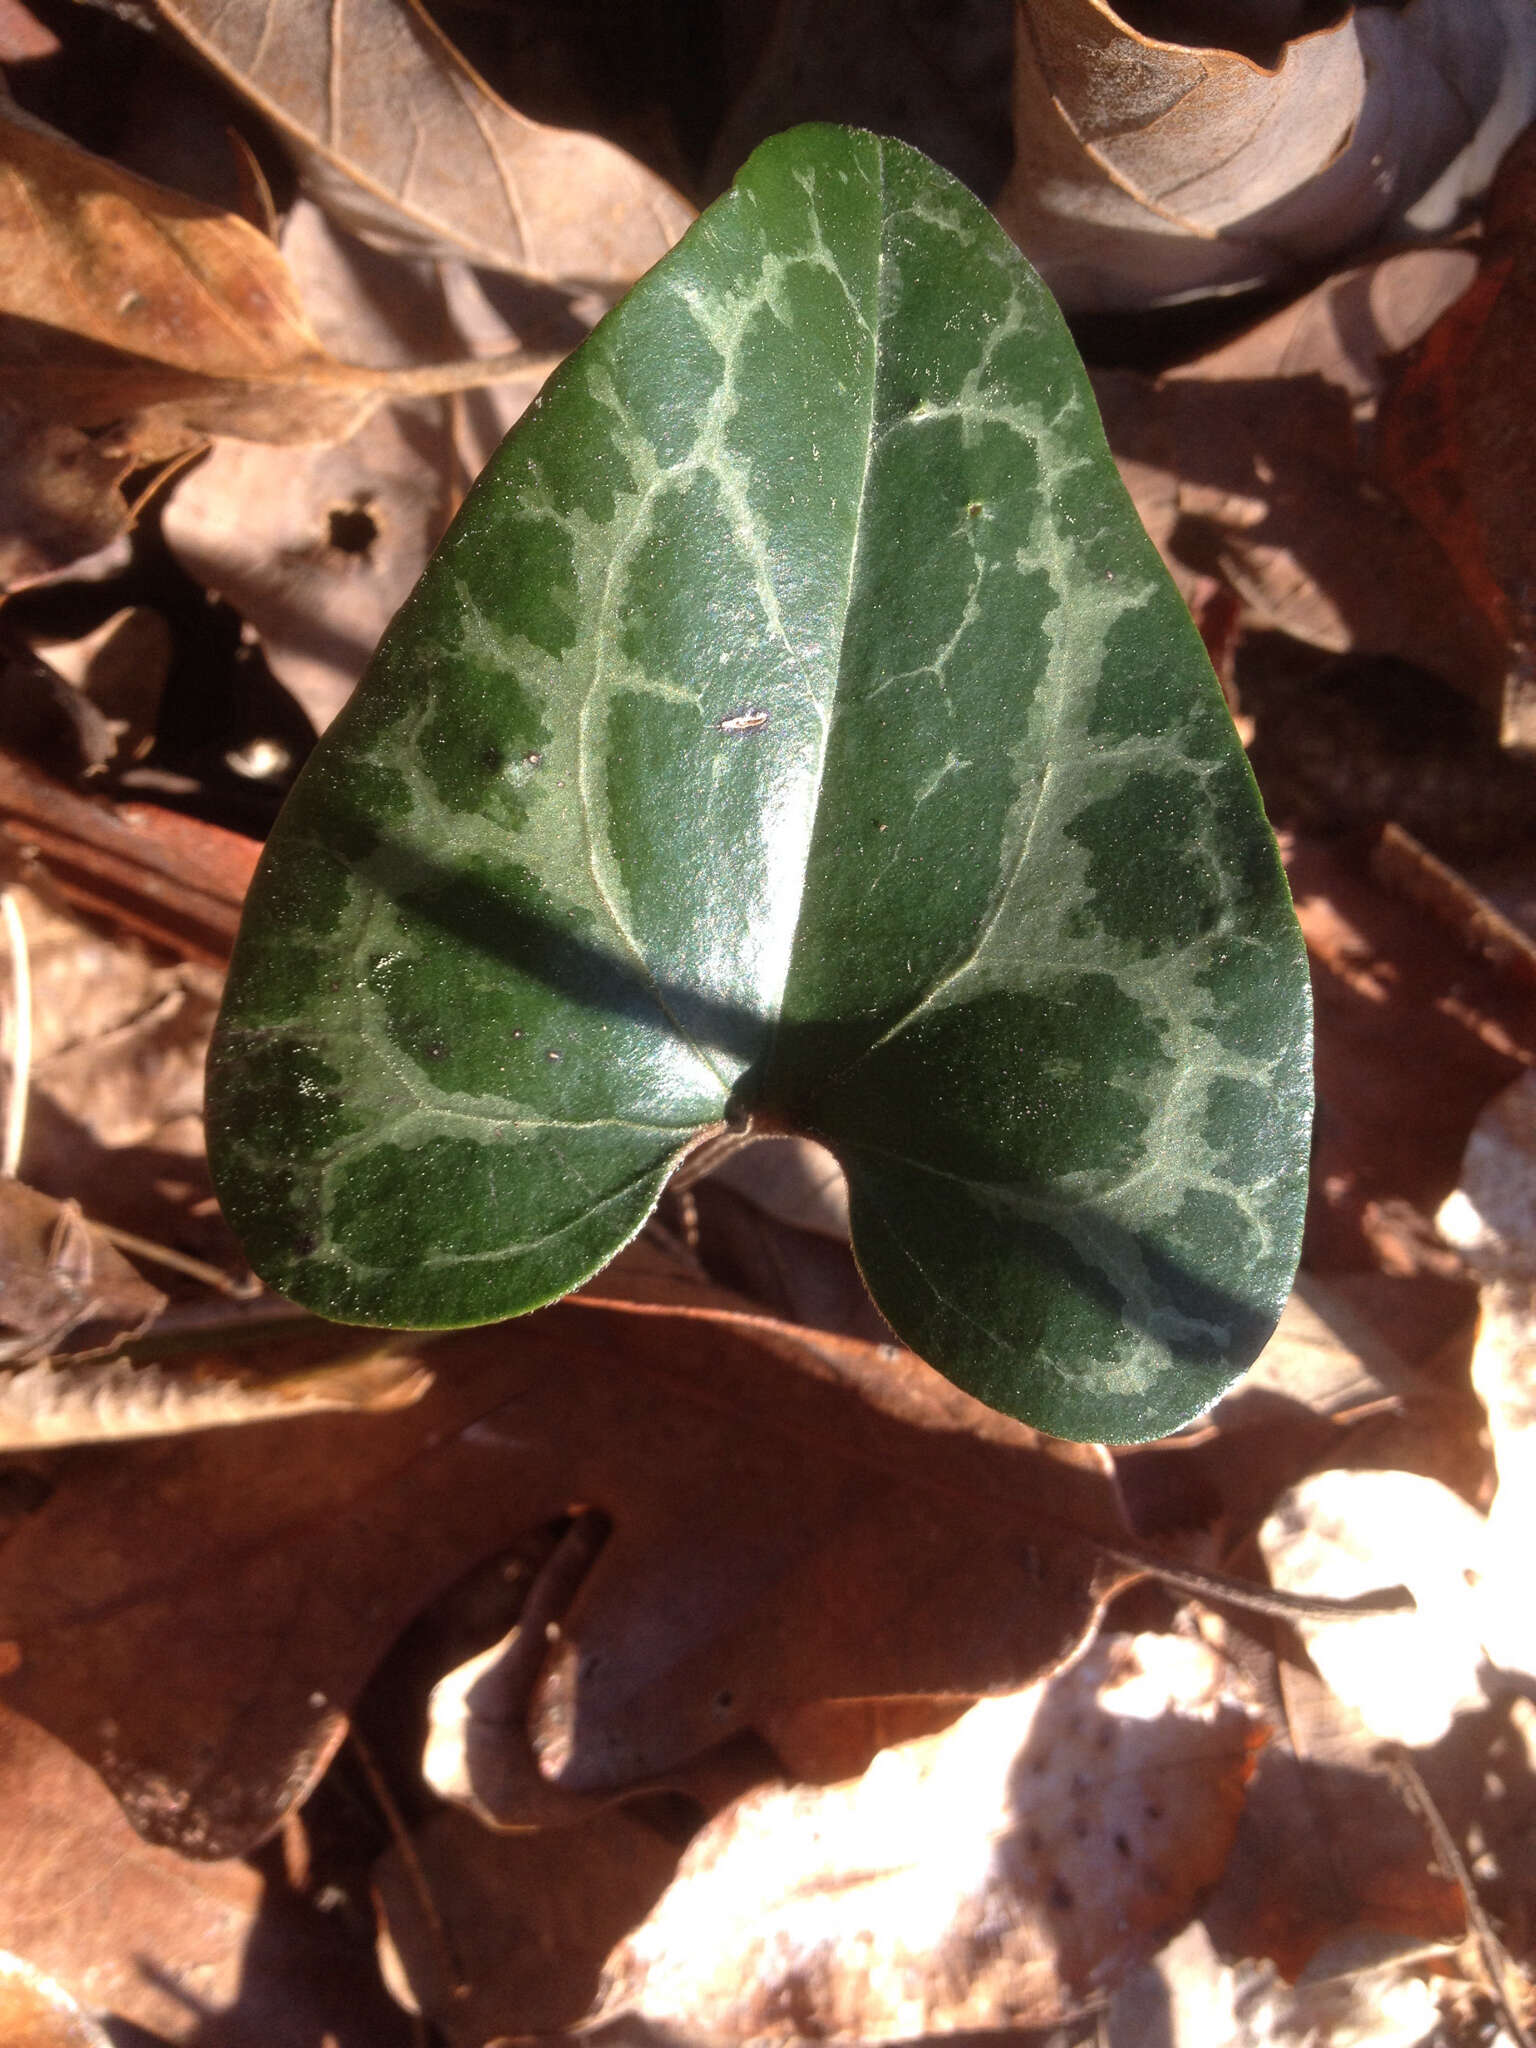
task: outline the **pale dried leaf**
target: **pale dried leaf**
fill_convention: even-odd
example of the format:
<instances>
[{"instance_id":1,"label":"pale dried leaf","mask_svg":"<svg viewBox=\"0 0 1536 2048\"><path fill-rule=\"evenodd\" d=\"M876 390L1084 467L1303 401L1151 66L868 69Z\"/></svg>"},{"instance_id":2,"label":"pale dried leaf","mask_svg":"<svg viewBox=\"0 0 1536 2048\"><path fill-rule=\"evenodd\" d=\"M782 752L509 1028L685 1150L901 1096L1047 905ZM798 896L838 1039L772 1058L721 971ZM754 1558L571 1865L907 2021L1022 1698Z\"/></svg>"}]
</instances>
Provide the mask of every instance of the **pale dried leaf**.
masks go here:
<instances>
[{"instance_id":1,"label":"pale dried leaf","mask_svg":"<svg viewBox=\"0 0 1536 2048\"><path fill-rule=\"evenodd\" d=\"M1285 1494L1258 1535L1274 1584L1289 1592L1347 1598L1394 1578L1409 1585L1417 1611L1325 1622L1296 1622L1310 1656L1335 1695L1358 1712L1377 1737L1420 1747L1439 1741L1457 1714L1485 1704L1478 1674L1484 1658L1480 1585L1486 1561L1487 1524L1471 1506L1434 1480L1397 1471L1334 1471L1317 1474Z\"/></svg>"},{"instance_id":2,"label":"pale dried leaf","mask_svg":"<svg viewBox=\"0 0 1536 2048\"><path fill-rule=\"evenodd\" d=\"M345 702L394 613L410 592L467 486L539 388L546 369L538 363L468 400L389 402L339 445L280 449L224 438L171 492L162 515L162 530L181 562L201 585L218 589L256 631L272 669L322 731ZM453 278L453 302L445 303L445 279L378 256L331 226L316 206L301 200L284 226L281 250L328 346L381 363L409 363L448 349L472 357L515 352L518 338L506 320L470 319L459 309L476 298L469 272ZM481 429L469 442L454 430L466 415Z\"/></svg>"},{"instance_id":3,"label":"pale dried leaf","mask_svg":"<svg viewBox=\"0 0 1536 2048\"><path fill-rule=\"evenodd\" d=\"M196 1366L178 1368L117 1358L77 1362L41 1362L20 1370L0 1373L0 1450L6 1451L169 1435L275 1420L326 1411L380 1411L410 1404L426 1392L431 1376L418 1360L383 1348L366 1357L255 1383L205 1373Z\"/></svg>"},{"instance_id":4,"label":"pale dried leaf","mask_svg":"<svg viewBox=\"0 0 1536 2048\"><path fill-rule=\"evenodd\" d=\"M113 2048L110 2039L61 1986L20 1956L0 1950L0 2036L10 2048Z\"/></svg>"},{"instance_id":5,"label":"pale dried leaf","mask_svg":"<svg viewBox=\"0 0 1536 2048\"><path fill-rule=\"evenodd\" d=\"M1472 1363L1473 1384L1486 1409L1499 1486L1489 1511L1484 1614L1488 1654L1499 1665L1536 1675L1536 1609L1531 1598L1531 1559L1536 1556L1536 1078L1528 1074L1496 1098L1482 1114L1468 1142L1459 1185L1436 1218L1441 1233L1462 1250L1480 1283L1480 1322Z\"/></svg>"},{"instance_id":6,"label":"pale dried leaf","mask_svg":"<svg viewBox=\"0 0 1536 2048\"><path fill-rule=\"evenodd\" d=\"M1412 1960L1288 1986L1269 1962L1222 1963L1204 1926L1197 1921L1164 1950L1154 1963L1138 1971L1111 2003L1107 2015L1107 2048L1144 2048L1153 2040L1165 2048L1321 2048L1418 2048L1434 2037L1440 2010L1435 1990Z\"/></svg>"},{"instance_id":7,"label":"pale dried leaf","mask_svg":"<svg viewBox=\"0 0 1536 2048\"><path fill-rule=\"evenodd\" d=\"M0 1364L41 1358L87 1324L98 1341L144 1328L165 1304L165 1297L85 1220L76 1201L61 1202L15 1180L0 1179ZM20 1375L0 1372L0 1447L4 1447L8 1388Z\"/></svg>"},{"instance_id":8,"label":"pale dried leaf","mask_svg":"<svg viewBox=\"0 0 1536 2048\"><path fill-rule=\"evenodd\" d=\"M1351 9L1331 26L1287 42L1272 69L1230 50L1161 42L1132 28L1103 0L1019 0L1015 100L1016 167L998 203L999 217L1069 309L1129 308L1277 282L1304 265L1358 244L1394 222L1443 232L1459 203L1481 189L1499 155L1536 109L1536 16L1519 0L1468 9L1460 0L1411 0L1403 10Z\"/></svg>"},{"instance_id":9,"label":"pale dried leaf","mask_svg":"<svg viewBox=\"0 0 1536 2048\"><path fill-rule=\"evenodd\" d=\"M295 155L310 191L353 230L381 246L452 257L561 285L595 285L616 296L676 242L693 212L666 184L625 153L596 137L545 126L519 114L493 94L413 0L334 0L320 7L282 0L157 0L158 11L228 82L266 115Z\"/></svg>"},{"instance_id":10,"label":"pale dried leaf","mask_svg":"<svg viewBox=\"0 0 1536 2048\"><path fill-rule=\"evenodd\" d=\"M658 1908L610 1958L599 2017L628 2013L687 2040L750 2041L796 2034L835 2040L907 2039L927 2033L1052 2023L1110 1985L1183 1919L1224 1864L1260 1730L1229 1686L1225 1664L1201 1644L1145 1636L1106 1638L1065 1673L1025 1692L980 1702L946 1732L881 1753L861 1780L825 1788L768 1787L745 1796L694 1839Z\"/></svg>"},{"instance_id":11,"label":"pale dried leaf","mask_svg":"<svg viewBox=\"0 0 1536 2048\"><path fill-rule=\"evenodd\" d=\"M737 1192L769 1216L792 1227L813 1231L845 1243L849 1236L848 1190L845 1177L833 1156L812 1139L797 1137L757 1141L730 1155L711 1176Z\"/></svg>"}]
</instances>

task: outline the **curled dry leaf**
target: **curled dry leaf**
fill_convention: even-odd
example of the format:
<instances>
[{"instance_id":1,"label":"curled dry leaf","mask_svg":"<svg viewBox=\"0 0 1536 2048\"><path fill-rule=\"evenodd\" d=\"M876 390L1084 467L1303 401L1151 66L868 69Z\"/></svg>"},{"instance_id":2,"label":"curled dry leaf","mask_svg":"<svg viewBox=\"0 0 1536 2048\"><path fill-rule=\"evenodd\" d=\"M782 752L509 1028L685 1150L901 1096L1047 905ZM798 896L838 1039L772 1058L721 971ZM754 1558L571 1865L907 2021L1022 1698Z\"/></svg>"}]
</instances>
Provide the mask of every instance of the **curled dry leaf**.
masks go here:
<instances>
[{"instance_id":1,"label":"curled dry leaf","mask_svg":"<svg viewBox=\"0 0 1536 2048\"><path fill-rule=\"evenodd\" d=\"M278 1341L280 1370L263 1374L253 1370L251 1358L222 1354L214 1337L193 1345L184 1358L167 1362L143 1356L43 1363L0 1374L0 1450L30 1449L168 1435L276 1420L317 1412L393 1409L419 1399L431 1376L417 1360L377 1342L370 1344L328 1326L326 1334L337 1355L306 1366L291 1358L296 1333L286 1330Z\"/></svg>"},{"instance_id":2,"label":"curled dry leaf","mask_svg":"<svg viewBox=\"0 0 1536 2048\"><path fill-rule=\"evenodd\" d=\"M1279 282L1303 265L1360 243L1390 223L1435 233L1451 223L1460 200L1477 194L1500 153L1536 108L1536 21L1521 0L1468 9L1458 0L1413 0L1403 9L1339 7L1331 24L1254 56L1232 48L1187 46L1140 33L1104 0L1018 0L1014 119L1017 159L998 204L999 217L1069 310L1122 309Z\"/></svg>"},{"instance_id":3,"label":"curled dry leaf","mask_svg":"<svg viewBox=\"0 0 1536 2048\"><path fill-rule=\"evenodd\" d=\"M614 296L662 256L687 226L693 212L670 188L626 153L595 137L542 125L506 106L467 64L415 0L356 0L319 7L296 0L157 0L157 11L241 94L266 114L293 153L312 192L352 229L383 246L451 257L563 285L594 285Z\"/></svg>"},{"instance_id":4,"label":"curled dry leaf","mask_svg":"<svg viewBox=\"0 0 1536 2048\"><path fill-rule=\"evenodd\" d=\"M274 1438L262 1426L98 1451L0 1548L0 1636L19 1646L7 1695L100 1768L143 1833L204 1856L237 1853L269 1832L324 1768L360 1686L409 1618L472 1565L588 1501L613 1528L551 1643L526 1733L546 1805L560 1791L572 1816L752 1729L767 1737L806 1700L934 1693L964 1696L1029 1681L1077 1649L1123 1569L1106 1566L1094 1538L1124 1544L1124 1523L1102 1454L1054 1444L982 1408L897 1349L816 1337L718 1308L621 1310L576 1300L510 1324L433 1342L434 1385L414 1407L366 1417L294 1419Z\"/></svg>"},{"instance_id":5,"label":"curled dry leaf","mask_svg":"<svg viewBox=\"0 0 1536 2048\"><path fill-rule=\"evenodd\" d=\"M141 1330L166 1301L116 1249L86 1222L76 1201L60 1202L13 1179L0 1179L0 1367L40 1358L87 1325L99 1342L125 1330ZM0 1369L0 1448L6 1445L8 1413L21 1375Z\"/></svg>"},{"instance_id":6,"label":"curled dry leaf","mask_svg":"<svg viewBox=\"0 0 1536 2048\"><path fill-rule=\"evenodd\" d=\"M120 426L138 463L162 460L219 433L272 442L329 441L349 433L384 397L463 388L505 373L508 365L452 364L422 369L375 369L337 361L320 346L277 249L245 221L131 174L81 149L9 103L0 108L0 348L8 403L37 420L83 428Z\"/></svg>"},{"instance_id":7,"label":"curled dry leaf","mask_svg":"<svg viewBox=\"0 0 1536 2048\"><path fill-rule=\"evenodd\" d=\"M908 2039L927 2033L1052 2024L1100 1993L1185 1919L1224 1864L1263 1727L1231 1691L1223 1662L1203 1645L1158 1636L1108 1637L1065 1673L1014 1695L981 1701L945 1732L883 1752L860 1780L823 1788L767 1787L747 1794L694 1839L658 1908L613 1954L596 2018L631 2013L675 2038L744 2042L777 2036L791 2014L797 2035L844 2040Z\"/></svg>"}]
</instances>

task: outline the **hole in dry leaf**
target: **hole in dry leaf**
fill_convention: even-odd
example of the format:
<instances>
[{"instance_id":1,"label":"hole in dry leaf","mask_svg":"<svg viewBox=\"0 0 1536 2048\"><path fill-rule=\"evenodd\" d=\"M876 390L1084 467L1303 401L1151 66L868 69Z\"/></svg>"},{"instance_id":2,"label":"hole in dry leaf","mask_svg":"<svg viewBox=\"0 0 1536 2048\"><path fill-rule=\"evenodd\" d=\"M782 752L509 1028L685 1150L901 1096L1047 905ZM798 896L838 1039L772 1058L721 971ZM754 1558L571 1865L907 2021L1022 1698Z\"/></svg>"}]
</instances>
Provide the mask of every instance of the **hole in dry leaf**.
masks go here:
<instances>
[{"instance_id":1,"label":"hole in dry leaf","mask_svg":"<svg viewBox=\"0 0 1536 2048\"><path fill-rule=\"evenodd\" d=\"M379 537L378 523L363 503L346 506L333 507L328 514L328 546L335 551L350 555L365 556Z\"/></svg>"}]
</instances>

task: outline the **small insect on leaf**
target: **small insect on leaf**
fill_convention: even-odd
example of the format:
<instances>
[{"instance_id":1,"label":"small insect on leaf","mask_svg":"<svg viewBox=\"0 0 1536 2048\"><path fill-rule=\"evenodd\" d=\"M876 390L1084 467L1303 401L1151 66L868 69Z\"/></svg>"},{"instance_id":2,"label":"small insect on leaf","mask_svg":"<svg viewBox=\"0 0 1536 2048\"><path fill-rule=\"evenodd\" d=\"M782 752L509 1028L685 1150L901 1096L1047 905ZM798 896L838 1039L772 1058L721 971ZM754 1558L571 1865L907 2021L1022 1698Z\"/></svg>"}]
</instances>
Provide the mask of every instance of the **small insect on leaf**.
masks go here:
<instances>
[{"instance_id":1,"label":"small insect on leaf","mask_svg":"<svg viewBox=\"0 0 1536 2048\"><path fill-rule=\"evenodd\" d=\"M765 710L749 705L739 712L720 720L718 730L726 734L739 734L759 730L769 723L769 713Z\"/></svg>"}]
</instances>

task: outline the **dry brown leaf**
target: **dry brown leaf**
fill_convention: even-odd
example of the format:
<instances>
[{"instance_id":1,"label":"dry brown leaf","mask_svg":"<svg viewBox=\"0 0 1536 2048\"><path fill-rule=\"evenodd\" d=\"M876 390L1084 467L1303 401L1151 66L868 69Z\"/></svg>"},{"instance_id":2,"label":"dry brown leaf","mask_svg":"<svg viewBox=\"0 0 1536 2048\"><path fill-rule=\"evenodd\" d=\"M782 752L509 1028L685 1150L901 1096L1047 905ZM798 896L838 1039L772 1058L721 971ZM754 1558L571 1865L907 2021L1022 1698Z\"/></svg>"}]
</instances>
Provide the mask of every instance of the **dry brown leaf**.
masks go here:
<instances>
[{"instance_id":1,"label":"dry brown leaf","mask_svg":"<svg viewBox=\"0 0 1536 2048\"><path fill-rule=\"evenodd\" d=\"M1318 1117L1308 1229L1309 1261L1321 1272L1368 1267L1393 1254L1390 1212L1395 1204L1424 1219L1426 1253L1433 1247L1428 1221L1456 1185L1467 1132L1487 1102L1536 1060L1536 998L1482 962L1469 958L1455 939L1373 881L1364 855L1343 845L1297 839L1287 864L1312 961L1317 1030Z\"/></svg>"},{"instance_id":2,"label":"dry brown leaf","mask_svg":"<svg viewBox=\"0 0 1536 2048\"><path fill-rule=\"evenodd\" d=\"M908 2039L932 2033L1053 2024L1105 1990L1185 1919L1225 1863L1262 1727L1228 1687L1225 1664L1203 1645L1157 1636L1105 1638L1067 1672L1015 1695L983 1700L945 1732L881 1753L861 1780L819 1789L771 1786L746 1794L690 1843L669 1892L610 1960L597 2018L629 2014L675 2038L751 2042L795 2036L846 2041ZM525 2030L511 2011L500 2020L507 2033Z\"/></svg>"},{"instance_id":3,"label":"dry brown leaf","mask_svg":"<svg viewBox=\"0 0 1536 2048\"><path fill-rule=\"evenodd\" d=\"M614 297L668 250L691 220L693 211L663 182L624 152L595 137L534 123L501 101L466 63L415 0L335 0L323 7L293 0L156 0L158 12L238 91L265 114L294 153L310 191L353 230L385 247L443 255L565 286L593 286Z\"/></svg>"},{"instance_id":4,"label":"dry brown leaf","mask_svg":"<svg viewBox=\"0 0 1536 2048\"><path fill-rule=\"evenodd\" d=\"M418 370L382 370L338 362L319 345L276 248L248 223L94 157L9 103L0 107L0 314L7 401L38 420L88 428L129 423L133 454L140 463L170 457L212 433L283 443L341 439L386 396L465 388L497 373L492 367L459 363Z\"/></svg>"},{"instance_id":5,"label":"dry brown leaf","mask_svg":"<svg viewBox=\"0 0 1536 2048\"><path fill-rule=\"evenodd\" d=\"M1536 486L1536 411L1530 398L1529 341L1536 314L1536 133L1533 127L1502 162L1490 200L1477 284L1440 319L1401 370L1381 408L1381 473L1443 547L1466 595L1500 639L1525 652L1500 709L1507 742L1536 751L1536 677L1529 650L1536 637L1536 530L1529 509Z\"/></svg>"},{"instance_id":6,"label":"dry brown leaf","mask_svg":"<svg viewBox=\"0 0 1536 2048\"><path fill-rule=\"evenodd\" d=\"M1287 1986L1270 1963L1241 1960L1235 1966L1219 1957L1203 1924L1196 1920L1150 1964L1133 1973L1110 2004L1102 2022L1105 2048L1144 2048L1153 2040L1163 2048L1318 2048L1422 2048L1443 2035L1441 1994L1450 1986L1424 1979L1425 1944L1381 1968L1343 1965L1338 1973Z\"/></svg>"},{"instance_id":7,"label":"dry brown leaf","mask_svg":"<svg viewBox=\"0 0 1536 2048\"><path fill-rule=\"evenodd\" d=\"M1451 224L1460 202L1481 190L1499 154L1536 109L1536 21L1521 0L1468 8L1459 0L1413 0L1403 9L1337 7L1331 23L1264 51L1185 45L1143 34L1102 0L1018 0L1014 114L1017 161L996 208L1002 221L1069 310L1121 309L1278 282L1306 264L1356 245L1392 222L1432 234Z\"/></svg>"},{"instance_id":8,"label":"dry brown leaf","mask_svg":"<svg viewBox=\"0 0 1536 2048\"><path fill-rule=\"evenodd\" d=\"M236 2048L309 2048L327 2036L343 2048L383 2048L405 2037L391 2025L387 2003L369 1983L366 1950L346 1940L335 1923L282 1895L248 1863L194 1864L138 1839L102 1782L68 1749L23 1716L0 1707L0 1922L13 1946L93 2012L130 2024L134 2037ZM20 2048L25 2038L0 2021L5 2048ZM94 2036L63 2036L56 2048L83 2048Z\"/></svg>"},{"instance_id":9,"label":"dry brown leaf","mask_svg":"<svg viewBox=\"0 0 1536 2048\"><path fill-rule=\"evenodd\" d=\"M345 701L395 612L415 583L463 493L543 381L538 363L466 401L391 401L339 445L314 448L276 448L226 438L177 483L166 502L161 527L177 556L198 582L219 590L258 633L270 667L322 730ZM301 200L289 215L281 237L282 254L327 346L355 359L405 364L450 350L468 357L514 351L518 338L505 318L472 318L470 273L446 279L380 256L334 227L313 203ZM469 414L469 434L454 431Z\"/></svg>"},{"instance_id":10,"label":"dry brown leaf","mask_svg":"<svg viewBox=\"0 0 1536 2048\"><path fill-rule=\"evenodd\" d=\"M1408 1810L1378 1755L1378 1739L1309 1667L1282 1657L1272 1663L1276 1734L1259 1757L1226 1871L1202 1912L1220 1954L1268 1959L1292 1982L1308 1969L1326 1977L1330 1952L1352 1967L1434 1942L1459 1942L1466 1929L1465 1910L1458 1886L1435 1868L1422 1821Z\"/></svg>"},{"instance_id":11,"label":"dry brown leaf","mask_svg":"<svg viewBox=\"0 0 1536 2048\"><path fill-rule=\"evenodd\" d=\"M577 1812L753 1729L766 1738L807 1699L936 1693L963 1696L1027 1681L1078 1647L1121 1568L1107 1568L1094 1537L1124 1543L1124 1526L1102 1454L1055 1444L972 1403L907 1354L705 1309L617 1311L578 1299L506 1326L444 1338L431 1347L436 1384L415 1407L387 1415L308 1419L90 1453L0 1549L0 1636L19 1645L8 1696L101 1768L143 1833L202 1855L235 1853L269 1832L324 1768L362 1681L411 1616L476 1562L585 1502L609 1517L613 1531L547 1650L526 1732L542 1801Z\"/></svg>"},{"instance_id":12,"label":"dry brown leaf","mask_svg":"<svg viewBox=\"0 0 1536 2048\"><path fill-rule=\"evenodd\" d=\"M1428 668L1494 708L1503 703L1513 662L1505 642L1464 591L1440 542L1380 483L1369 448L1369 422L1387 374L1383 360L1416 340L1467 287L1472 261L1465 250L1408 251L1331 279L1238 339L1154 381L1126 371L1101 372L1093 380L1108 436L1139 513L1189 602L1197 602L1202 578L1216 577L1237 595L1246 626L1283 632L1323 650L1397 656Z\"/></svg>"},{"instance_id":13,"label":"dry brown leaf","mask_svg":"<svg viewBox=\"0 0 1536 2048\"><path fill-rule=\"evenodd\" d=\"M504 2032L551 2034L576 2025L591 2007L608 1953L652 1908L677 1867L679 1847L621 1806L570 1826L510 1835L493 1833L453 1807L434 1812L411 1836L411 1865L398 1845L375 1865L374 1883L382 1920L381 1953L386 1980L409 2007L423 2013L456 2048L476 2048ZM437 1917L435 1926L422 1908L422 1877Z\"/></svg>"},{"instance_id":14,"label":"dry brown leaf","mask_svg":"<svg viewBox=\"0 0 1536 2048\"><path fill-rule=\"evenodd\" d=\"M0 590L20 589L106 547L127 533L132 517L120 487L136 462L132 444L120 434L89 436L76 427L37 420L28 412L0 403Z\"/></svg>"}]
</instances>

